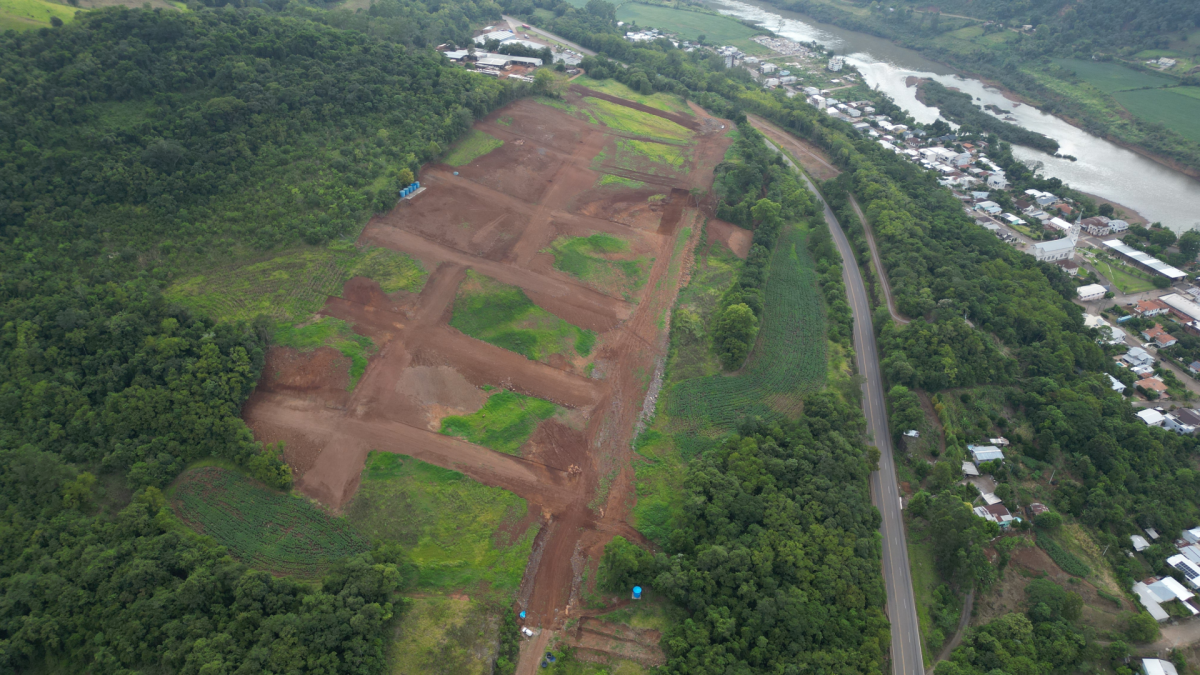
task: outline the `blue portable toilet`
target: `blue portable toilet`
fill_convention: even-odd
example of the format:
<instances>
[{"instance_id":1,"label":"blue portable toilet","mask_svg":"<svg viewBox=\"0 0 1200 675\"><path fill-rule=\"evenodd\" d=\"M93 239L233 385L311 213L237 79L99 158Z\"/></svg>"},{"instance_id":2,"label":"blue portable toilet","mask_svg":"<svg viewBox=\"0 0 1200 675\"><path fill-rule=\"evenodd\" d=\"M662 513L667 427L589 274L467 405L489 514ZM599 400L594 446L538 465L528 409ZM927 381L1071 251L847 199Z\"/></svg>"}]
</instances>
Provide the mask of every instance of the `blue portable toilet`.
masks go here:
<instances>
[{"instance_id":1,"label":"blue portable toilet","mask_svg":"<svg viewBox=\"0 0 1200 675\"><path fill-rule=\"evenodd\" d=\"M637 600L641 599L642 592L642 588L639 586L634 586L632 592L632 599Z\"/></svg>"}]
</instances>

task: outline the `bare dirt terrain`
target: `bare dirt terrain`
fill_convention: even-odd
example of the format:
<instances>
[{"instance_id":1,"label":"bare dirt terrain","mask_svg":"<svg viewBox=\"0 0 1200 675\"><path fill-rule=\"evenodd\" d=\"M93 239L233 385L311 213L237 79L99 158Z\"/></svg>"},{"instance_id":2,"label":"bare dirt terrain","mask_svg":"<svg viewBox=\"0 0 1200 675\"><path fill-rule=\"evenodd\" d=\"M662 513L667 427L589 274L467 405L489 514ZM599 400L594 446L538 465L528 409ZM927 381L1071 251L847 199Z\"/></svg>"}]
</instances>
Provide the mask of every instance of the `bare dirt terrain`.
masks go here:
<instances>
[{"instance_id":1,"label":"bare dirt terrain","mask_svg":"<svg viewBox=\"0 0 1200 675\"><path fill-rule=\"evenodd\" d=\"M567 103L580 106L583 93L668 119L695 132L687 167L640 178L648 186L597 185L607 166L594 166L595 157L617 133L533 100L519 100L475 125L505 142L501 147L461 168L435 165L422 171L423 194L368 223L359 241L409 253L433 272L419 296L386 296L373 281L356 278L347 283L342 299L330 297L321 313L346 320L380 347L353 392L333 367L340 355L330 349L303 354L273 349L261 384L246 406L243 414L261 441L286 441L286 457L295 470L297 489L337 511L355 494L366 455L372 450L400 453L461 472L482 483L507 489L529 501L529 517L543 521L517 600L531 626L561 631L571 616L580 616L578 584L587 560L597 560L613 535L644 541L626 521L632 502L631 436L657 362L665 357L666 332L688 253L679 236L695 242L704 219L693 195L711 190L713 169L728 147L728 122L710 117L697 108L695 117L669 113L590 91L567 93ZM599 332L591 378L570 362L540 363L464 335L448 325L456 293L469 270L521 288L540 307L576 325ZM558 403L569 413L542 422L517 458L435 432L442 417L475 411L484 403L483 385L514 390ZM559 236L585 236L601 231L629 240L632 252L654 259L642 288L627 301L554 269L545 248ZM660 661L653 636L615 637L598 621L576 637L597 653L617 654L649 664ZM729 231L721 235L734 250L747 250L750 237ZM535 672L537 662L523 659L518 672Z\"/></svg>"}]
</instances>

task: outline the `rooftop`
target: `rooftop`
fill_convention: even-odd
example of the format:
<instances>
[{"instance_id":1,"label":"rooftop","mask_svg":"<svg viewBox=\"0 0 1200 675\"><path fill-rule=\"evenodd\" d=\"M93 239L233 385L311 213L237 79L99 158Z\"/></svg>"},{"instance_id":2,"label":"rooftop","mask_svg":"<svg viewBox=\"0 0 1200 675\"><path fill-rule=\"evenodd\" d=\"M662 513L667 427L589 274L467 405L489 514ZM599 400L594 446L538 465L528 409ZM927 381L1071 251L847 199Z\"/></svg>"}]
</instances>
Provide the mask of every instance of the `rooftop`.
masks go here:
<instances>
[{"instance_id":1,"label":"rooftop","mask_svg":"<svg viewBox=\"0 0 1200 675\"><path fill-rule=\"evenodd\" d=\"M1133 260L1171 279L1181 279L1186 277L1186 273L1155 258L1143 252L1128 246L1116 239L1103 242L1104 246Z\"/></svg>"}]
</instances>

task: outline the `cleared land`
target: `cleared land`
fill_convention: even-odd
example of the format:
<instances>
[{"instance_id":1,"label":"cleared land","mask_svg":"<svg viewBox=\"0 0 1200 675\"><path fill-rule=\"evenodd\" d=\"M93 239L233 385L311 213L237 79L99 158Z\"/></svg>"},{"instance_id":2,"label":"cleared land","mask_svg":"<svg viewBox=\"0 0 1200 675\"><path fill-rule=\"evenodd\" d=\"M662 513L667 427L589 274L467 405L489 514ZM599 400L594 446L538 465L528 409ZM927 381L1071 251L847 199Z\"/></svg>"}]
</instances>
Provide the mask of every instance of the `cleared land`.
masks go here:
<instances>
[{"instance_id":1,"label":"cleared land","mask_svg":"<svg viewBox=\"0 0 1200 675\"><path fill-rule=\"evenodd\" d=\"M377 347L356 387L347 392L349 359L334 349L272 348L263 380L243 412L260 441L282 441L299 490L346 514L372 537L407 542L422 570L422 584L438 590L485 587L514 594L530 625L561 628L572 608L579 608L582 561L597 560L612 535L645 541L626 521L631 503L631 436L655 363L665 355L667 322L702 217L688 190L712 188L712 170L725 154L729 124L661 94L644 103L621 99L622 88L607 85L604 92L575 87L560 100L520 99L478 122L475 129L503 142L484 154L470 136L450 156L473 142L472 159L452 170L448 163L424 167L419 178L427 191L368 223L358 243L402 253L430 272L418 292L383 288L366 275L353 276L326 300L319 314L344 321ZM618 153L621 148L646 148L625 162Z\"/></svg>"}]
</instances>

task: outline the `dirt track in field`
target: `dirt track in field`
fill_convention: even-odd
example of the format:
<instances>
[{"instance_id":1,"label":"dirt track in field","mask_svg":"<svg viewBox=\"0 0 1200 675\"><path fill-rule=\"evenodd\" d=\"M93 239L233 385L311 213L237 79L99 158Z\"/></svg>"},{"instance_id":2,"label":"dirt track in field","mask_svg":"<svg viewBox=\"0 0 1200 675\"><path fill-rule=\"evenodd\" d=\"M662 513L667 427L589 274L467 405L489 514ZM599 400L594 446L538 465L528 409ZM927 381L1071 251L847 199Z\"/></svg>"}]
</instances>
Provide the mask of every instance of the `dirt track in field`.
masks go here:
<instances>
[{"instance_id":1,"label":"dirt track in field","mask_svg":"<svg viewBox=\"0 0 1200 675\"><path fill-rule=\"evenodd\" d=\"M630 443L655 364L665 357L670 314L690 251L704 220L690 190L711 190L713 169L730 143L723 133L730 125L698 111L695 117L672 114L589 91L581 92L669 119L697 132L689 166L671 175L656 175L647 188L600 187L594 159L614 134L604 127L530 100L516 101L476 124L505 142L502 147L462 167L429 166L422 173L423 194L368 223L359 241L407 252L432 272L421 294L389 297L374 282L358 277L347 282L341 298L330 297L321 313L346 320L378 346L356 388L349 393L341 356L329 348L307 353L272 349L264 377L243 412L260 441L285 440L287 458L295 471L297 489L338 510L355 494L366 455L372 450L404 454L466 474L481 483L505 488L526 499L543 524L517 600L530 625L560 629L572 614L580 616L580 575L588 560L595 561L615 534L646 543L627 521L634 498ZM521 289L540 307L574 324L601 334L591 356L541 363L471 338L448 326L456 294L469 269ZM556 402L570 411L566 417L542 421L517 458L437 433L443 416L469 413L483 405L483 385L505 388ZM558 236L582 236L603 231L627 239L634 254L654 259L645 283L630 299L616 297L553 268L552 258L543 252ZM600 651L621 641L593 635L588 647ZM596 369L593 378L584 376L585 360ZM568 101L579 105L582 93L571 92ZM536 666L522 662L519 673Z\"/></svg>"}]
</instances>

